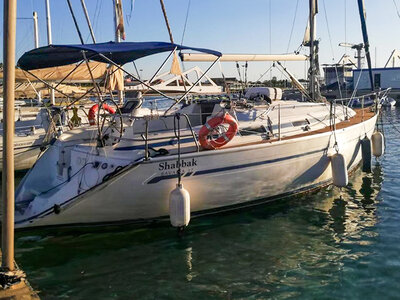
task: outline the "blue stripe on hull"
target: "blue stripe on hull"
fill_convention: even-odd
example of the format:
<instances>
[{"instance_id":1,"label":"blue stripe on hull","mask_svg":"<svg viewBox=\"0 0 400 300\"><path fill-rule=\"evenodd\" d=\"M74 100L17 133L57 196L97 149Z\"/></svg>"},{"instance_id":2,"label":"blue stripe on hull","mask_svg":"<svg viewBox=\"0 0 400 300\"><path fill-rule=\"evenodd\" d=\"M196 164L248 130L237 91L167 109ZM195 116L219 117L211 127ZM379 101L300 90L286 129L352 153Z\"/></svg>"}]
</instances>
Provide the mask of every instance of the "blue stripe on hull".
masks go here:
<instances>
[{"instance_id":1,"label":"blue stripe on hull","mask_svg":"<svg viewBox=\"0 0 400 300\"><path fill-rule=\"evenodd\" d=\"M267 164L273 163L305 156L314 154L319 153L326 150L326 148L322 149L304 153L290 156L262 161L244 164L225 167L206 170L196 171L192 173L187 173L183 176L193 176L209 174L227 171L245 168L257 166ZM176 174L168 175L158 176L153 178L146 183L148 184L154 184L159 182L163 180L173 179L178 177L177 173Z\"/></svg>"},{"instance_id":2,"label":"blue stripe on hull","mask_svg":"<svg viewBox=\"0 0 400 300\"><path fill-rule=\"evenodd\" d=\"M149 144L149 147L153 147L172 146L177 144L177 140L176 138L171 139L172 140L162 142ZM144 145L133 146L129 146L116 148L113 150L120 151L139 150L143 150L145 149L145 145L143 144ZM194 142L194 139L192 137L190 138L181 139L181 144L184 143L190 143Z\"/></svg>"}]
</instances>

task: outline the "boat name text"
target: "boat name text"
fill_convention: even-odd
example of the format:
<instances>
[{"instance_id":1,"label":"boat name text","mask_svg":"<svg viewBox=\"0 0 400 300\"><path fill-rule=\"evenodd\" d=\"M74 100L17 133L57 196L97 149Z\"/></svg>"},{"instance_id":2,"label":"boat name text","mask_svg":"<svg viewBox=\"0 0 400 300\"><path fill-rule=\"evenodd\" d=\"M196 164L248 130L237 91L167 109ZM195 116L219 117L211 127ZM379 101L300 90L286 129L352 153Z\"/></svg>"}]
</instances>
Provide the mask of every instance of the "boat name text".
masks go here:
<instances>
[{"instance_id":1,"label":"boat name text","mask_svg":"<svg viewBox=\"0 0 400 300\"><path fill-rule=\"evenodd\" d=\"M159 163L159 171L163 171L167 170L176 169L179 167L179 163L175 161L173 162L165 162ZM182 159L180 162L180 167L182 168L189 167L193 167L197 166L197 160L193 158L190 160L186 160Z\"/></svg>"}]
</instances>

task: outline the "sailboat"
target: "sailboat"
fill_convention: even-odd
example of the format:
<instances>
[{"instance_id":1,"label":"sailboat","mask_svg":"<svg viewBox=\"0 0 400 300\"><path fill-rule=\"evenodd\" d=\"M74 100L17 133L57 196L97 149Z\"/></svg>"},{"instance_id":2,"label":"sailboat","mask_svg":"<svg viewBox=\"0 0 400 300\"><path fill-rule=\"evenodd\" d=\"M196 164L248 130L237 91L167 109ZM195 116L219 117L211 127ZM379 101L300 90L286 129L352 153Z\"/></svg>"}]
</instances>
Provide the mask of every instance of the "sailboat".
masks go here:
<instances>
[{"instance_id":1,"label":"sailboat","mask_svg":"<svg viewBox=\"0 0 400 300\"><path fill-rule=\"evenodd\" d=\"M15 126L14 147L15 151L14 160L15 170L25 170L30 168L51 140L72 127L77 125L70 121L75 117L80 119L79 125L83 125L88 124L87 112L94 103L87 105L67 105L67 107L57 106L48 106L41 103L37 106L16 106L15 111ZM42 97L53 82L53 84L58 92L55 94L65 98L67 103L73 92L79 92L79 96L84 95L88 91L69 85L65 84L84 83L92 82L86 66L72 65L58 66L38 70L28 73L20 69L16 69L16 94L20 94L28 88L26 87L31 87L30 94L41 92ZM96 62L90 64L92 75L95 80L100 81L105 81L107 70L106 64ZM3 136L3 124L0 124L0 136ZM3 148L1 139L0 142L0 154ZM2 162L0 159L0 171L2 168ZM63 83L54 84L57 80ZM2 112L0 112L0 116L2 120ZM42 90L39 90L39 85Z\"/></svg>"},{"instance_id":2,"label":"sailboat","mask_svg":"<svg viewBox=\"0 0 400 300\"><path fill-rule=\"evenodd\" d=\"M183 103L184 95L167 109L143 115L136 113L141 104L127 103L118 114L108 117L108 127L99 125L89 130L72 130L56 139L22 180L16 193L16 210L15 221L17 227L115 223L170 219L173 226L182 227L187 225L191 217L257 204L329 185L347 186L347 172L358 167L363 158L361 149L374 141L374 153L381 156L383 144L375 130L379 109L378 105L367 108L351 109L341 100L328 102L320 100L316 78L316 62L314 26L316 0L310 0L311 63L309 101L301 102L288 100L269 103L255 103L241 99L224 101L194 101ZM137 58L170 50L169 58L176 50L193 50L214 56L212 66L224 56L220 52L158 42L106 44L91 45L64 45L39 48L24 54L17 63L24 70L89 60L107 62L118 67ZM370 93L376 98L379 104L380 93ZM99 93L99 106L105 104Z\"/></svg>"}]
</instances>

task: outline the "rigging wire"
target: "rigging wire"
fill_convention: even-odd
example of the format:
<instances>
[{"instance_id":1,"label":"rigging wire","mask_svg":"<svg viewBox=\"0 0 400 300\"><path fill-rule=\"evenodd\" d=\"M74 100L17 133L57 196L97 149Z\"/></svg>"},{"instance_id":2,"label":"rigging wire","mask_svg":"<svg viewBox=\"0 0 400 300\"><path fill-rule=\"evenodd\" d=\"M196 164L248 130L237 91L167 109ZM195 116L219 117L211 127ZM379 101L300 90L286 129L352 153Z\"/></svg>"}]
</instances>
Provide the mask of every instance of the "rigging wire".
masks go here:
<instances>
[{"instance_id":1,"label":"rigging wire","mask_svg":"<svg viewBox=\"0 0 400 300\"><path fill-rule=\"evenodd\" d=\"M191 1L192 0L189 0L187 9L186 14L184 26L182 34L181 43L181 47L183 44L184 38L186 31L188 18L190 9ZM185 66L182 60L182 66L184 73L185 71ZM186 77L188 77L187 74Z\"/></svg>"},{"instance_id":2,"label":"rigging wire","mask_svg":"<svg viewBox=\"0 0 400 300\"><path fill-rule=\"evenodd\" d=\"M269 0L269 54L272 54L272 2L273 1ZM268 79L272 80L272 68L270 72L270 78ZM271 61L270 66L272 66L272 62Z\"/></svg>"},{"instance_id":3,"label":"rigging wire","mask_svg":"<svg viewBox=\"0 0 400 300\"><path fill-rule=\"evenodd\" d=\"M297 0L296 4L294 17L293 20L288 43L286 53L289 53L289 50L291 43L294 31L294 29L297 17L298 10L299 0ZM281 73L280 81L283 77L283 73ZM286 68L286 62L285 60L284 65Z\"/></svg>"},{"instance_id":4,"label":"rigging wire","mask_svg":"<svg viewBox=\"0 0 400 300\"><path fill-rule=\"evenodd\" d=\"M71 0L67 0L67 2L72 18L75 25L76 29L77 32L82 45L84 44L84 41L78 24L73 10L72 5L70 1Z\"/></svg>"},{"instance_id":5,"label":"rigging wire","mask_svg":"<svg viewBox=\"0 0 400 300\"><path fill-rule=\"evenodd\" d=\"M273 65L271 66L269 66L271 67L267 69L256 81L257 82L261 80L270 70L271 69L275 66ZM284 74L285 73L281 72L281 79L283 76Z\"/></svg>"},{"instance_id":6,"label":"rigging wire","mask_svg":"<svg viewBox=\"0 0 400 300\"><path fill-rule=\"evenodd\" d=\"M325 0L322 0L324 12L325 19L326 23L330 46L332 54L332 60L334 64L335 71L337 83L338 83L338 87L340 96L340 98L343 98L342 92L340 84L339 76L337 68L337 66L335 63L335 58L333 46L331 33L329 23L326 7ZM344 77L344 74L343 75Z\"/></svg>"},{"instance_id":7,"label":"rigging wire","mask_svg":"<svg viewBox=\"0 0 400 300\"><path fill-rule=\"evenodd\" d=\"M345 40L346 45L347 43L347 4L346 0L344 0L344 28ZM345 95L347 98L347 87L345 84ZM347 57L347 47L345 47L345 54Z\"/></svg>"},{"instance_id":8,"label":"rigging wire","mask_svg":"<svg viewBox=\"0 0 400 300\"><path fill-rule=\"evenodd\" d=\"M94 31L98 31L96 30L98 27L98 23L100 19L100 13L102 8L103 0L101 0L96 2L96 7L95 9L93 21L94 27ZM101 35L102 31L100 31L100 38L101 40Z\"/></svg>"},{"instance_id":9,"label":"rigging wire","mask_svg":"<svg viewBox=\"0 0 400 300\"><path fill-rule=\"evenodd\" d=\"M396 0L393 0L394 6L395 6L397 15L399 18L400 20L400 15L399 10L397 5Z\"/></svg>"},{"instance_id":10,"label":"rigging wire","mask_svg":"<svg viewBox=\"0 0 400 300\"><path fill-rule=\"evenodd\" d=\"M290 46L293 35L295 24L297 17L298 10L299 0L297 0L296 5L295 12L293 20L290 34L288 43L286 53L290 52L289 51Z\"/></svg>"},{"instance_id":11,"label":"rigging wire","mask_svg":"<svg viewBox=\"0 0 400 300\"><path fill-rule=\"evenodd\" d=\"M191 0L189 0L188 3L188 4L185 20L184 27L181 40L181 47L183 44L184 38L187 26L187 24L190 8L191 4Z\"/></svg>"}]
</instances>

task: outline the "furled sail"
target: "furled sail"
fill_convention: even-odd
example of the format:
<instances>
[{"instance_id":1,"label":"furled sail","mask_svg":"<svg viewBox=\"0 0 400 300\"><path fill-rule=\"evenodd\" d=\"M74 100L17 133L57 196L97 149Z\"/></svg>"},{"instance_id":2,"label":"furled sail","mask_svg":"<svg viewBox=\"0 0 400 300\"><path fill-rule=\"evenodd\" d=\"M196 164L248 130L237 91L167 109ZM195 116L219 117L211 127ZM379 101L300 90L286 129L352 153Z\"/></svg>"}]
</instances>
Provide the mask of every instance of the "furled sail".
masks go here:
<instances>
[{"instance_id":1,"label":"furled sail","mask_svg":"<svg viewBox=\"0 0 400 300\"><path fill-rule=\"evenodd\" d=\"M304 46L308 46L309 45L311 40L310 33L310 20L308 20L307 26L305 32L303 40L303 44ZM311 9L312 9L312 12L309 12L313 15L311 16L314 17L318 14L318 1L315 1L315 2ZM315 37L316 35L316 21L314 18L314 26L313 30L314 32L313 36Z\"/></svg>"},{"instance_id":2,"label":"furled sail","mask_svg":"<svg viewBox=\"0 0 400 300\"><path fill-rule=\"evenodd\" d=\"M125 90L124 89L124 80L123 71L115 66L113 65L107 70L108 74L106 84L106 89L112 91L116 90L121 91Z\"/></svg>"},{"instance_id":3,"label":"furled sail","mask_svg":"<svg viewBox=\"0 0 400 300\"><path fill-rule=\"evenodd\" d=\"M117 28L117 32L122 39L125 40L126 38L124 22L123 15L122 2L120 1L115 1L115 8L117 16L118 23Z\"/></svg>"}]
</instances>

